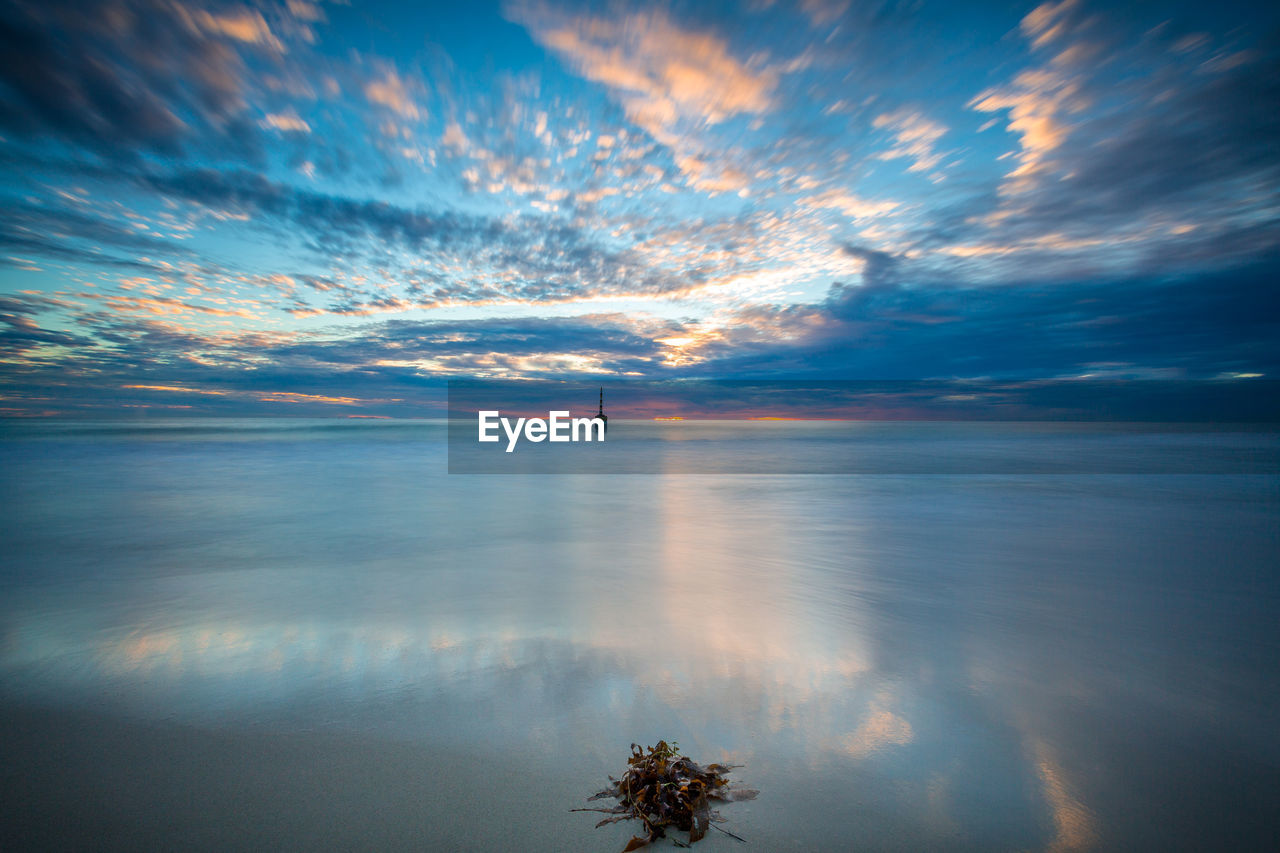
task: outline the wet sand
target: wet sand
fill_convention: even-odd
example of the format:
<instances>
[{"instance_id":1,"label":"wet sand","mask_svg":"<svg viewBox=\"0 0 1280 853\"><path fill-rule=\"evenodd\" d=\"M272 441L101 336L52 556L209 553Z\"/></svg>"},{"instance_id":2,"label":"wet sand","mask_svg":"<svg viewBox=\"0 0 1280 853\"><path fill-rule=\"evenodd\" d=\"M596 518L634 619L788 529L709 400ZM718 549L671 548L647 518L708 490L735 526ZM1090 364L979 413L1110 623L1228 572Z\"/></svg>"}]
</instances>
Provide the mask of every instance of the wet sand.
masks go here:
<instances>
[{"instance_id":1,"label":"wet sand","mask_svg":"<svg viewBox=\"0 0 1280 853\"><path fill-rule=\"evenodd\" d=\"M572 797L576 792L556 789L557 780L541 780L534 797L515 767L494 757L448 755L416 745L349 734L206 729L166 722L146 723L97 714L0 709L0 761L5 817L0 823L0 848L7 850L393 850L424 849L475 850L520 849L522 828L547 819L544 797ZM583 833L567 833L565 849L580 849Z\"/></svg>"}]
</instances>

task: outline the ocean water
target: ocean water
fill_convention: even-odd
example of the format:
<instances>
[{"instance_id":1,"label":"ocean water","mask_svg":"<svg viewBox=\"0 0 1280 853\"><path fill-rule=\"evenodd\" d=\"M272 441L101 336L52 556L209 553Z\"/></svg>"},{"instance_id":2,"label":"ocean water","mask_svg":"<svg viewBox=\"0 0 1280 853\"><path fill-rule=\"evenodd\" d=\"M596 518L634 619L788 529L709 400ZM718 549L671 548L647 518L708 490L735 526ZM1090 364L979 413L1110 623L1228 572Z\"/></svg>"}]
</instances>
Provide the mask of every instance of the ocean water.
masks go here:
<instances>
[{"instance_id":1,"label":"ocean water","mask_svg":"<svg viewBox=\"0 0 1280 853\"><path fill-rule=\"evenodd\" d=\"M698 850L1280 850L1280 628L1280 489L1274 432L1100 428L1028 448L1029 425L930 425L928 434L883 424L869 434L820 434L824 453L875 446L875 458L897 460L873 473L802 474L758 462L812 451L813 424L638 425L641 475L452 474L441 422L233 420L0 425L0 781L0 849L260 849L621 850L634 826L594 828L593 814L570 812L623 768L629 744L674 740L695 759L743 765L732 775L762 792L757 800L724 806L725 825L751 846L713 832ZM998 459L1011 454L1082 458L1059 469L945 466L951 458ZM1217 461L1169 467L1170 447Z\"/></svg>"}]
</instances>

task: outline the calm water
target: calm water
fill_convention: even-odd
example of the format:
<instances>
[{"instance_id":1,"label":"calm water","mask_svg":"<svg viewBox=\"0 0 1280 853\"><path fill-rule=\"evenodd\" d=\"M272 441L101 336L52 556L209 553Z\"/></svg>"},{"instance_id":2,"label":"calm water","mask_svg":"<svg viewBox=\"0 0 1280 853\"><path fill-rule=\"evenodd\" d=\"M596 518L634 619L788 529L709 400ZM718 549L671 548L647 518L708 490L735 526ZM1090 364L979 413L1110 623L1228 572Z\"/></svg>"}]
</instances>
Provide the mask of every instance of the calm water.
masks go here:
<instances>
[{"instance_id":1,"label":"calm water","mask_svg":"<svg viewBox=\"0 0 1280 853\"><path fill-rule=\"evenodd\" d=\"M659 476L448 475L441 424L301 421L208 421L137 426L78 424L5 425L0 432L0 690L5 850L41 847L228 849L281 848L619 850L631 832L568 812L619 770L630 743L674 739L695 758L744 764L734 775L763 792L757 801L724 806L729 827L752 846L712 833L700 850L1050 850L1279 849L1280 475L1229 474L906 475L690 474L661 464L663 442L646 444ZM804 426L741 424L753 453L781 453ZM1169 438L1117 432L1077 448L1158 454ZM704 443L701 455L744 453L730 434ZM1204 442L1274 447L1274 437L1218 435ZM947 428L934 426L929 452L947 457ZM985 448L1011 440L992 426ZM973 447L972 424L952 438Z\"/></svg>"}]
</instances>

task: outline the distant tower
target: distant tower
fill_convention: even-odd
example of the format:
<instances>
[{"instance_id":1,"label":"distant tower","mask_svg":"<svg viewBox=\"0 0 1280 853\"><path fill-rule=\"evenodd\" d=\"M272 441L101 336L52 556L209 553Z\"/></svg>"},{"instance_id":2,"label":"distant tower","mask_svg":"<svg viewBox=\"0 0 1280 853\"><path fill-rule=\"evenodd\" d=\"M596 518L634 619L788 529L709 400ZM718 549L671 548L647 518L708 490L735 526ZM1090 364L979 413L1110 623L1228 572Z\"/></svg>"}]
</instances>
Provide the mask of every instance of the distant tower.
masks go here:
<instances>
[{"instance_id":1,"label":"distant tower","mask_svg":"<svg viewBox=\"0 0 1280 853\"><path fill-rule=\"evenodd\" d=\"M603 410L603 389L601 386L600 391L600 400L598 413L596 417L604 422L604 429L607 433L607 425L608 419Z\"/></svg>"}]
</instances>

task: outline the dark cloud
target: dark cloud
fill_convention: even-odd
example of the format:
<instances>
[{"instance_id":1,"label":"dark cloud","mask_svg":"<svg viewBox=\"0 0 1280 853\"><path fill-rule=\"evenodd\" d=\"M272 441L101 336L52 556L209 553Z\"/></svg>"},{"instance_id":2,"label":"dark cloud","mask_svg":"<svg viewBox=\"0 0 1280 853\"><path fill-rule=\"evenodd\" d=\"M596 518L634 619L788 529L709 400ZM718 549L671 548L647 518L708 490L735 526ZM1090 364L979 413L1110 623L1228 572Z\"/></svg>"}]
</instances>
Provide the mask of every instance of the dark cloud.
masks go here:
<instances>
[{"instance_id":1,"label":"dark cloud","mask_svg":"<svg viewBox=\"0 0 1280 853\"><path fill-rule=\"evenodd\" d=\"M970 242L1021 248L1011 265L1025 267L1037 265L1035 240L1050 237L1046 248L1081 241L1086 245L1136 243L1128 268L1133 273L1175 271L1178 264L1210 268L1261 260L1280 242L1280 147L1280 39L1275 32L1238 30L1221 37L1190 33L1168 21L1152 29L1149 22L1123 20L1082 3L1043 6L1023 21L1022 33L1032 44L1033 64L1009 83L988 89L970 102L972 108L1009 117L1008 129L1018 144L1019 171L1000 179L999 189L975 189L968 201L941 211L920 233L917 247L932 248ZM1043 272L1056 279L1106 268L1085 266L1105 253L1098 248L1063 262L1071 250L1044 251Z\"/></svg>"},{"instance_id":2,"label":"dark cloud","mask_svg":"<svg viewBox=\"0 0 1280 853\"><path fill-rule=\"evenodd\" d=\"M1103 374L1212 376L1224 372L1274 373L1280 366L1280 297L1274 286L1280 262L1203 275L1070 283L991 286L911 285L882 273L871 287L834 286L825 302L817 306L744 311L744 327L704 352L709 359L695 369L703 375L821 375L848 378L900 378L982 376L1022 377ZM756 345L759 328L794 342Z\"/></svg>"},{"instance_id":3,"label":"dark cloud","mask_svg":"<svg viewBox=\"0 0 1280 853\"><path fill-rule=\"evenodd\" d=\"M836 317L847 306L868 302L880 293L895 291L898 283L897 278L899 258L889 253L854 245L846 245L843 250L849 255L863 261L864 266L861 275L861 284L856 287L837 282L828 294L827 305Z\"/></svg>"},{"instance_id":4,"label":"dark cloud","mask_svg":"<svg viewBox=\"0 0 1280 853\"><path fill-rule=\"evenodd\" d=\"M0 354L13 358L23 355L41 345L52 345L66 347L79 347L92 346L92 341L87 337L44 328L39 325L34 316L51 305L48 301L39 299L27 300L0 296L0 323L4 323L4 328L0 328Z\"/></svg>"},{"instance_id":5,"label":"dark cloud","mask_svg":"<svg viewBox=\"0 0 1280 853\"><path fill-rule=\"evenodd\" d=\"M834 287L822 304L743 311L742 324L700 351L701 363L676 369L664 366L665 347L657 340L689 334L684 324L641 321L624 315L419 322L400 320L370 323L357 337L337 328L286 341L264 332L205 336L162 323L104 310L78 314L79 335L38 329L31 318L47 306L10 298L0 308L10 331L6 345L28 351L42 343L71 347L72 354L46 366L33 356L26 368L8 375L9 398L52 395L68 401L104 398L99 389L141 384L191 390L121 391L140 403L179 402L202 411L279 413L279 402L244 395L276 393L388 400L369 409L378 413L421 415L437 403L432 388L448 376L605 375L875 379L974 377L1024 378L1070 376L1202 377L1233 373L1275 373L1280 367L1280 302L1273 285L1280 263L1206 276L983 288L909 284L896 277L889 256L871 255L867 262L886 265L872 287ZM334 413L327 403L303 401L289 412Z\"/></svg>"},{"instance_id":6,"label":"dark cloud","mask_svg":"<svg viewBox=\"0 0 1280 853\"><path fill-rule=\"evenodd\" d=\"M383 201L357 199L298 188L249 171L201 169L173 173L137 172L134 181L160 194L288 225L313 251L329 257L407 250L416 253L441 252L465 255L476 270L484 270L491 284L451 280L445 276L417 287L414 303L471 302L508 299L555 300L611 293L677 293L703 278L696 273L651 268L631 250L604 248L598 238L560 218L532 216L493 218L450 209L434 211L408 208ZM330 306L335 313L362 313L393 305L378 305L377 298L351 299ZM517 274L512 284L496 284L506 270Z\"/></svg>"},{"instance_id":7,"label":"dark cloud","mask_svg":"<svg viewBox=\"0 0 1280 853\"><path fill-rule=\"evenodd\" d=\"M1157 211L1167 218L1185 208L1193 222L1204 215L1203 205L1240 205L1242 196L1254 195L1261 204L1259 212L1271 221L1273 238L1280 230L1274 198L1280 191L1280 151L1274 142L1280 138L1280 56L1274 52L1221 72L1205 71L1200 75L1152 86L1132 97L1147 102L1144 109L1123 111L1100 119L1059 155L1059 167L1069 178L1045 185L1023 214L1022 223L1045 225L1082 220L1101 225Z\"/></svg>"},{"instance_id":8,"label":"dark cloud","mask_svg":"<svg viewBox=\"0 0 1280 853\"><path fill-rule=\"evenodd\" d=\"M438 322L389 321L369 324L354 338L339 328L287 342L269 334L200 335L166 323L110 311L80 311L75 322L85 334L37 337L30 316L48 307L25 298L0 303L0 319L12 318L13 335L0 340L28 353L27 365L0 377L10 403L36 398L42 411L55 398L71 412L113 410L120 405L184 405L204 413L342 414L319 397L388 401L368 409L379 413L418 416L437 414L443 379L451 375L519 376L533 367L554 375L642 372L660 359L662 347L653 338L678 332L678 326L642 327L623 315ZM39 342L75 347L72 353L48 364L28 351ZM277 394L303 395L282 411ZM588 366L562 360L565 355L589 358Z\"/></svg>"},{"instance_id":9,"label":"dark cloud","mask_svg":"<svg viewBox=\"0 0 1280 853\"><path fill-rule=\"evenodd\" d=\"M67 139L111 158L142 152L178 154L191 142L214 136L229 154L242 153L253 137L242 116L244 63L231 39L203 30L195 13L178 4L156 0L112 0L100 3L18 1L0 7L0 129L25 136L51 135Z\"/></svg>"},{"instance_id":10,"label":"dark cloud","mask_svg":"<svg viewBox=\"0 0 1280 853\"><path fill-rule=\"evenodd\" d=\"M160 238L88 211L61 204L31 204L4 198L0 211L0 249L77 262L154 271L156 266L137 259L136 253L191 257L191 251L172 240ZM104 253L103 248L125 253L125 257L114 257Z\"/></svg>"}]
</instances>

